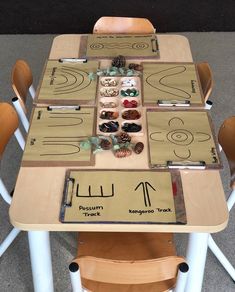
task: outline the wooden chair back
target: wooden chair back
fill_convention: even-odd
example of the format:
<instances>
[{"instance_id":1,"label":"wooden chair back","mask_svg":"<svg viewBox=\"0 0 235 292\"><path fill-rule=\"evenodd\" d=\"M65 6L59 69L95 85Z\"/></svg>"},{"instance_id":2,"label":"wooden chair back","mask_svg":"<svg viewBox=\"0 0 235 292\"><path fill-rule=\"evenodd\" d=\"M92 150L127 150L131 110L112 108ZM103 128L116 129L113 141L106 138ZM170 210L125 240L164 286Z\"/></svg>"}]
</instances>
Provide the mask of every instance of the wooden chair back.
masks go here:
<instances>
[{"instance_id":1,"label":"wooden chair back","mask_svg":"<svg viewBox=\"0 0 235 292\"><path fill-rule=\"evenodd\" d=\"M212 91L213 85L213 78L212 71L208 63L207 62L197 63L197 68L201 85L204 97L205 102L207 101Z\"/></svg>"},{"instance_id":2,"label":"wooden chair back","mask_svg":"<svg viewBox=\"0 0 235 292\"><path fill-rule=\"evenodd\" d=\"M33 82L33 78L31 70L29 66L26 61L22 60L17 60L12 70L12 77L11 75L12 81L12 86L14 91L16 95L19 99L23 109L26 113L26 108L25 103L26 105L26 100L29 89Z\"/></svg>"},{"instance_id":3,"label":"wooden chair back","mask_svg":"<svg viewBox=\"0 0 235 292\"><path fill-rule=\"evenodd\" d=\"M11 105L7 103L1 102L0 105L0 159L2 156L5 148L7 144L11 137L19 126L19 121L17 113Z\"/></svg>"},{"instance_id":4,"label":"wooden chair back","mask_svg":"<svg viewBox=\"0 0 235 292\"><path fill-rule=\"evenodd\" d=\"M75 260L80 268L82 278L84 278L93 281L103 282L115 284L139 284L152 283L157 282L164 281L175 278L177 276L178 266L180 263L185 262L183 258L175 256L169 257L165 257L160 259L132 261L109 260L105 259L85 256Z\"/></svg>"},{"instance_id":5,"label":"wooden chair back","mask_svg":"<svg viewBox=\"0 0 235 292\"><path fill-rule=\"evenodd\" d=\"M155 32L155 28L149 20L145 18L141 18L121 17L100 17L102 18L98 19L94 26L93 31L94 34L150 34Z\"/></svg>"},{"instance_id":6,"label":"wooden chair back","mask_svg":"<svg viewBox=\"0 0 235 292\"><path fill-rule=\"evenodd\" d=\"M99 291L106 292L110 291L114 292L119 291L139 291L165 291L175 286L178 269L178 265L185 262L185 258L176 256L175 247L173 241L173 235L168 233L143 233L93 232L79 232L78 255L73 261L79 265L83 286L90 291Z\"/></svg>"},{"instance_id":7,"label":"wooden chair back","mask_svg":"<svg viewBox=\"0 0 235 292\"><path fill-rule=\"evenodd\" d=\"M231 187L235 189L235 116L233 116L226 119L221 126L218 135L218 140L227 158L229 164L231 176Z\"/></svg>"}]
</instances>

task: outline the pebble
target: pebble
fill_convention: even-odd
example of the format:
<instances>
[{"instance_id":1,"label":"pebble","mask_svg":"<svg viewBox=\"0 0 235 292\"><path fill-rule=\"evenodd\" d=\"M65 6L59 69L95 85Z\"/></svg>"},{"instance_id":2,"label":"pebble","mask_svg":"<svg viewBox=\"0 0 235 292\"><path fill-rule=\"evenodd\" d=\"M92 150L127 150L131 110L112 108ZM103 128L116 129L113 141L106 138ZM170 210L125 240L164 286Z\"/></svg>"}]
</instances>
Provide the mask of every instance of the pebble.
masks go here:
<instances>
[{"instance_id":1,"label":"pebble","mask_svg":"<svg viewBox=\"0 0 235 292\"><path fill-rule=\"evenodd\" d=\"M140 154L142 152L144 148L144 144L141 142L137 142L134 147L134 151L136 154Z\"/></svg>"}]
</instances>

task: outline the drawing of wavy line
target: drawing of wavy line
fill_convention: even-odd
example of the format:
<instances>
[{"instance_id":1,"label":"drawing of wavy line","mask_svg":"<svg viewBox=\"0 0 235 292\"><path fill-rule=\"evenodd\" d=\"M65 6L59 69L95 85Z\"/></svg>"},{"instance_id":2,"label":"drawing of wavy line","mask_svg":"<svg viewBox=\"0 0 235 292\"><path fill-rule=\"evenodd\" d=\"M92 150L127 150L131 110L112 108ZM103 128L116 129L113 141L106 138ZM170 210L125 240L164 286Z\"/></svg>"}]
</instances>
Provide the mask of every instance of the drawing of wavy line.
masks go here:
<instances>
[{"instance_id":1,"label":"drawing of wavy line","mask_svg":"<svg viewBox=\"0 0 235 292\"><path fill-rule=\"evenodd\" d=\"M190 99L191 97L191 95L189 93L182 89L168 85L164 84L163 81L165 79L171 76L177 75L182 73L186 71L186 67L184 66L175 66L177 67L173 67L166 69L160 71L152 74L146 78L146 83L152 87L162 92L164 92L174 96L176 96L183 99ZM172 73L170 73L161 77L161 75L165 73L170 71L174 71L176 68L176 72ZM156 81L156 76L160 74L159 79L158 77ZM156 85L154 85L154 82L159 83ZM151 78L153 78L153 81L151 81Z\"/></svg>"},{"instance_id":2,"label":"drawing of wavy line","mask_svg":"<svg viewBox=\"0 0 235 292\"><path fill-rule=\"evenodd\" d=\"M50 153L40 154L40 156L55 156L70 155L76 154L80 152L80 147L77 145L72 144L60 143L43 143L44 146L56 146L60 145L65 146L69 146L77 148L77 151L70 152L64 153ZM63 149L64 151L64 148Z\"/></svg>"},{"instance_id":3,"label":"drawing of wavy line","mask_svg":"<svg viewBox=\"0 0 235 292\"><path fill-rule=\"evenodd\" d=\"M97 44L95 43L91 44L90 47L92 50L99 50L104 48L107 49L127 49L132 48L132 43L127 43L123 42L125 43L105 43L101 44L97 43Z\"/></svg>"},{"instance_id":4,"label":"drawing of wavy line","mask_svg":"<svg viewBox=\"0 0 235 292\"><path fill-rule=\"evenodd\" d=\"M48 125L48 127L60 127L75 126L79 125L83 123L83 119L79 117L63 116L51 116L48 118L53 119L74 119L79 120L79 122L71 124L58 124Z\"/></svg>"}]
</instances>

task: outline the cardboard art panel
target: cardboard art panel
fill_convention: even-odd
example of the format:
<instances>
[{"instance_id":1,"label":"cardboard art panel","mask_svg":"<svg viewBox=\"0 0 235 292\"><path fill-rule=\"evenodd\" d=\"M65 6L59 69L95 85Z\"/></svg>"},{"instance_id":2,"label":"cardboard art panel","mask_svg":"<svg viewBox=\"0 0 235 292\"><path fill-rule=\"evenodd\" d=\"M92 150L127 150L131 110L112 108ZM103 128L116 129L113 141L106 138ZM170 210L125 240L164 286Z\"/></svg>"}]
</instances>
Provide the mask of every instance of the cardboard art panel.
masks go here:
<instances>
[{"instance_id":1,"label":"cardboard art panel","mask_svg":"<svg viewBox=\"0 0 235 292\"><path fill-rule=\"evenodd\" d=\"M37 103L54 104L60 104L91 105L95 105L96 89L96 81L89 79L89 72L95 72L99 66L99 61L79 62L60 62L57 60L48 60L46 66L41 84L36 101Z\"/></svg>"},{"instance_id":2,"label":"cardboard art panel","mask_svg":"<svg viewBox=\"0 0 235 292\"><path fill-rule=\"evenodd\" d=\"M133 35L122 34L110 35L94 34L90 34L90 35L82 37L81 46L79 52L80 57L93 58L113 58L119 55L122 55L129 58L150 58L159 57L159 53L158 44L157 38L155 34Z\"/></svg>"},{"instance_id":3,"label":"cardboard art panel","mask_svg":"<svg viewBox=\"0 0 235 292\"><path fill-rule=\"evenodd\" d=\"M64 195L62 204L60 220L63 222L78 223L151 223L186 223L186 216L181 181L179 173L148 171L122 171L88 170L84 171L76 170L72 170L67 173L65 180Z\"/></svg>"},{"instance_id":4,"label":"cardboard art panel","mask_svg":"<svg viewBox=\"0 0 235 292\"><path fill-rule=\"evenodd\" d=\"M72 109L68 107L54 108L53 109L45 107L36 107L34 111L23 156L22 163L23 166L61 166L94 165L94 157L90 150L85 150L80 148L80 141L87 139L88 136L92 136L94 133L95 123L96 117L94 108L83 107L78 110L77 108Z\"/></svg>"},{"instance_id":5,"label":"cardboard art panel","mask_svg":"<svg viewBox=\"0 0 235 292\"><path fill-rule=\"evenodd\" d=\"M143 67L143 101L144 105L155 106L169 106L170 104L174 105L185 106L199 106L204 107L204 100L198 75L195 64L191 63L142 63Z\"/></svg>"},{"instance_id":6,"label":"cardboard art panel","mask_svg":"<svg viewBox=\"0 0 235 292\"><path fill-rule=\"evenodd\" d=\"M147 121L148 133L149 153L150 167L165 167L171 163L175 162L183 167L188 165L189 168L196 168L203 165L208 168L217 168L221 167L220 160L218 153L218 146L215 141L213 132L208 114L206 111L167 111L147 110Z\"/></svg>"}]
</instances>

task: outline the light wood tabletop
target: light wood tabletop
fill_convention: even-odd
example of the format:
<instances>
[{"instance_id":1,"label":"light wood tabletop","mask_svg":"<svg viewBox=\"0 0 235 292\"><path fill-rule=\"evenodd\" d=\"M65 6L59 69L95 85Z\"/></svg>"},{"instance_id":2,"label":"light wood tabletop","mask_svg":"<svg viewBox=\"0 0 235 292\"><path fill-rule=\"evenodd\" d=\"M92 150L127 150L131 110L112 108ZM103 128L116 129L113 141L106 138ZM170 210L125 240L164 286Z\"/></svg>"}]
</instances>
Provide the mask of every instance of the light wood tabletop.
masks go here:
<instances>
[{"instance_id":1,"label":"light wood tabletop","mask_svg":"<svg viewBox=\"0 0 235 292\"><path fill-rule=\"evenodd\" d=\"M228 212L223 187L221 181L219 170L180 170L181 175L187 216L187 225L167 224L78 224L60 223L59 218L60 210L62 199L66 167L21 167L18 176L13 199L10 209L10 218L13 225L23 230L68 231L102 231L157 232L177 232L184 233L197 232L218 232L226 227L228 220ZM158 38L160 53L159 62L193 62L189 42L185 37L178 35L163 35L159 34ZM148 155L146 148L138 160L131 156L121 161L110 153L101 153L96 156L96 164L95 169L124 169L127 167L130 169L148 169ZM49 59L70 58L77 58L80 40L80 35L62 35L55 38L50 52ZM111 61L101 61L101 66L107 66ZM145 143L146 135L139 139ZM89 169L95 167L79 167Z\"/></svg>"}]
</instances>

